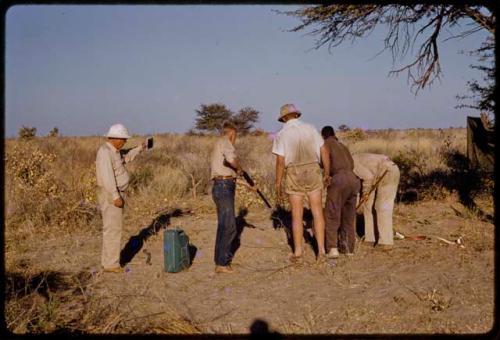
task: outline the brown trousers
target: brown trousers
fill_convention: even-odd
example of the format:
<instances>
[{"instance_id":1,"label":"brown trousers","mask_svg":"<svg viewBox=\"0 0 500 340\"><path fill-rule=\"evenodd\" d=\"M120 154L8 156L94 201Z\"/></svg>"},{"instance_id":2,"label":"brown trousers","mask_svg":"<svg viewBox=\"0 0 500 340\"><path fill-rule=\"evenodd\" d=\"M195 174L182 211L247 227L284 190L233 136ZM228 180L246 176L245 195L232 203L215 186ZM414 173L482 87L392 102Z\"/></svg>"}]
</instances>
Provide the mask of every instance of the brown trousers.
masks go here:
<instances>
[{"instance_id":1,"label":"brown trousers","mask_svg":"<svg viewBox=\"0 0 500 340\"><path fill-rule=\"evenodd\" d=\"M355 244L355 225L356 203L356 198L360 188L360 181L352 171L340 171L332 176L332 182L327 191L325 211L325 219L326 251L332 248L338 248L343 253L348 252L353 253Z\"/></svg>"}]
</instances>

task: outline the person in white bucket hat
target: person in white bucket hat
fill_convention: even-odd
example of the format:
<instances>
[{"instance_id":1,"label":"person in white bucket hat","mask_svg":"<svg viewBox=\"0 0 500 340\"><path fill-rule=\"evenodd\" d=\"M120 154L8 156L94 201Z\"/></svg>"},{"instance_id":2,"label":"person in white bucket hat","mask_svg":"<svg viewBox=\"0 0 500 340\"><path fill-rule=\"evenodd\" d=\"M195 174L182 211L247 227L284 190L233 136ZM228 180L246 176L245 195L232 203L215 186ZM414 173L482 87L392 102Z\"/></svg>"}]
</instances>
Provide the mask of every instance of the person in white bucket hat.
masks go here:
<instances>
[{"instance_id":1,"label":"person in white bucket hat","mask_svg":"<svg viewBox=\"0 0 500 340\"><path fill-rule=\"evenodd\" d=\"M314 233L318 247L317 261L322 261L326 259L324 242L325 238L325 222L322 204L322 192L324 187L328 186L330 178L330 163L329 154L322 137L315 127L300 120L301 112L294 104L286 104L281 107L278 121L284 123L282 128L278 133L273 142L272 153L276 155L276 171L275 188L278 199L282 200L282 183L284 179L284 190L288 197L292 212L292 224L293 252L290 256L290 260L295 263L302 262L304 249L303 244L303 200L306 195L309 200L314 222ZM324 174L321 173L320 161L324 169Z\"/></svg>"},{"instance_id":2,"label":"person in white bucket hat","mask_svg":"<svg viewBox=\"0 0 500 340\"><path fill-rule=\"evenodd\" d=\"M99 149L97 153L96 164L96 175L98 190L98 199L103 221L103 241L101 261L102 266L105 272L112 272L116 273L123 272L124 268L120 264L120 255L123 217L123 210L125 203L125 192L129 184L129 176L124 164L131 161L146 148L146 141L131 150L123 150L126 141L131 137L126 127L121 124L115 124L110 127L108 133L104 136L108 139Z\"/></svg>"}]
</instances>

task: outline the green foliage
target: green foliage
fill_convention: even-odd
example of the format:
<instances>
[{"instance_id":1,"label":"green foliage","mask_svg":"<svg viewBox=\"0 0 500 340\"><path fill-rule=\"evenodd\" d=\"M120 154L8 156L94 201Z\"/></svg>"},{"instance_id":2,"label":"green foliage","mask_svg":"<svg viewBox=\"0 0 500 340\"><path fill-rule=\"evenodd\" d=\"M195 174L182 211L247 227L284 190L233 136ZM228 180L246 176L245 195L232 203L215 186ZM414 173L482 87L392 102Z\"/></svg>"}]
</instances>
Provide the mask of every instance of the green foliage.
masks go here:
<instances>
[{"instance_id":1,"label":"green foliage","mask_svg":"<svg viewBox=\"0 0 500 340\"><path fill-rule=\"evenodd\" d=\"M197 116L195 123L195 130L191 128L188 132L188 135L198 135L204 132L212 133L216 132L220 133L221 131L223 122L227 120L232 121L237 127L239 132L245 134L249 133L259 119L260 112L251 107L245 107L241 109L236 114L223 104L219 103L215 103L213 104L201 104L200 109L196 110Z\"/></svg>"},{"instance_id":2,"label":"green foliage","mask_svg":"<svg viewBox=\"0 0 500 340\"><path fill-rule=\"evenodd\" d=\"M201 104L200 109L196 110L197 116L195 126L197 130L208 132L221 132L222 124L225 120L229 120L233 116L233 112L227 108L224 104L218 103L212 104Z\"/></svg>"},{"instance_id":3,"label":"green foliage","mask_svg":"<svg viewBox=\"0 0 500 340\"><path fill-rule=\"evenodd\" d=\"M28 127L23 125L19 130L18 135L20 139L30 139L35 137L36 135L36 131L37 131L36 127Z\"/></svg>"},{"instance_id":4,"label":"green foliage","mask_svg":"<svg viewBox=\"0 0 500 340\"><path fill-rule=\"evenodd\" d=\"M255 123L258 122L260 112L251 107L245 107L239 110L238 114L232 116L232 120L238 128L238 131L244 134L249 133L252 128L253 128Z\"/></svg>"}]
</instances>

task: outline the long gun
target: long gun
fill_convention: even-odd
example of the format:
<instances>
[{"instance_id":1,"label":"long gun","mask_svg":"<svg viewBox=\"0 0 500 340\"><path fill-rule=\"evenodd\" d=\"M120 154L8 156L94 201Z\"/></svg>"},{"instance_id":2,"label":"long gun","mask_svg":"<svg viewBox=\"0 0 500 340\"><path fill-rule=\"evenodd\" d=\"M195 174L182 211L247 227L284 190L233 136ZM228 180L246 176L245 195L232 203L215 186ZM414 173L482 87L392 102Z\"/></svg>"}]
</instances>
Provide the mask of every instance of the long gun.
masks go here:
<instances>
[{"instance_id":1,"label":"long gun","mask_svg":"<svg viewBox=\"0 0 500 340\"><path fill-rule=\"evenodd\" d=\"M245 171L243 171L243 177L250 186L253 187L255 186L255 183L248 173ZM257 189L256 191L259 195L268 208L272 208L272 207L268 201L262 193L258 188L256 188Z\"/></svg>"},{"instance_id":2,"label":"long gun","mask_svg":"<svg viewBox=\"0 0 500 340\"><path fill-rule=\"evenodd\" d=\"M369 196L378 186L378 185L388 171L389 170L385 170L385 172L378 178L377 179L368 192L362 196L359 202L356 207L356 210L358 210L362 205L367 200Z\"/></svg>"}]
</instances>

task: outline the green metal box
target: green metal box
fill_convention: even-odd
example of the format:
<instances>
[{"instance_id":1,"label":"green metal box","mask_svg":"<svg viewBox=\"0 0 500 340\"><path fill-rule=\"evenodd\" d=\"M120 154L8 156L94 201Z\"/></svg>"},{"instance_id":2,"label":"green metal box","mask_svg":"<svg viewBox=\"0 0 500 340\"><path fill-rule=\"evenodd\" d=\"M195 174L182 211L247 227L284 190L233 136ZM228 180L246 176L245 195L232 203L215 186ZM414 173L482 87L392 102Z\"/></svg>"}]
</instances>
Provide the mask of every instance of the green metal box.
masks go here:
<instances>
[{"instance_id":1,"label":"green metal box","mask_svg":"<svg viewBox=\"0 0 500 340\"><path fill-rule=\"evenodd\" d=\"M171 272L173 273L182 271L190 266L189 239L183 230L175 228L177 229L166 229L164 232L164 270L167 272Z\"/></svg>"}]
</instances>

